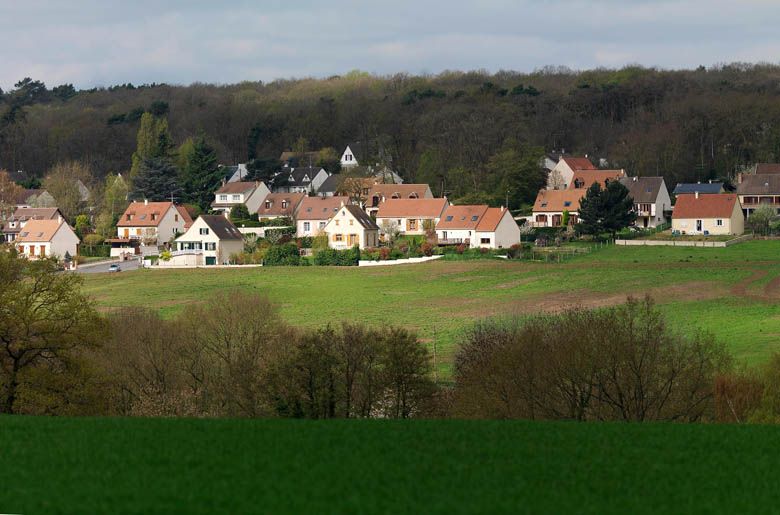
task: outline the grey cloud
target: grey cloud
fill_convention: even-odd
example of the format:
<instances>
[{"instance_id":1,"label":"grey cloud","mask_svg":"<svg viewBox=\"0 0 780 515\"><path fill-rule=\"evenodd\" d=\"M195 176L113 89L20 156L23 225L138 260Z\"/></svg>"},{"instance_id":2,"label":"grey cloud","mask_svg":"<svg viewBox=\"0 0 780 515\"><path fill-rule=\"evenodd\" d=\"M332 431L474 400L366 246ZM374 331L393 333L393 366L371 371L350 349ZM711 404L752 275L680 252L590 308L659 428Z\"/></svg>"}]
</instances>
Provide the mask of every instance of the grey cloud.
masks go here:
<instances>
[{"instance_id":1,"label":"grey cloud","mask_svg":"<svg viewBox=\"0 0 780 515\"><path fill-rule=\"evenodd\" d=\"M88 0L57 2L0 0L0 87L6 89L23 76L32 76L53 85L69 81L80 87L131 82L237 82L243 80L270 80L281 77L326 76L357 68L381 74L456 69L513 69L527 71L549 64L583 68L634 63L664 67L691 67L731 61L775 61L779 55L774 23L780 16L780 4L758 0L738 2L720 0L666 1L429 1L365 2L342 0L327 2L178 1L164 2L145 0L130 2Z\"/></svg>"}]
</instances>

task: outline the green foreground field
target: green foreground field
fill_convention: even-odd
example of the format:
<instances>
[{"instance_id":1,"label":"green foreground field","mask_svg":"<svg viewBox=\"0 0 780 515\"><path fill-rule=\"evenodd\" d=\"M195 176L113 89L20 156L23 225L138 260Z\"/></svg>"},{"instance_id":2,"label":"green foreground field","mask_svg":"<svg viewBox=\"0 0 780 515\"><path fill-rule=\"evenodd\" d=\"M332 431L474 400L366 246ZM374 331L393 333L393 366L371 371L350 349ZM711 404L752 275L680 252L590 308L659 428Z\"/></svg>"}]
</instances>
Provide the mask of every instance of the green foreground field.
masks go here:
<instances>
[{"instance_id":1,"label":"green foreground field","mask_svg":"<svg viewBox=\"0 0 780 515\"><path fill-rule=\"evenodd\" d=\"M103 309L117 309L126 306L145 306L160 310L167 317L181 310L186 304L201 302L216 294L241 289L267 295L280 306L281 315L293 325L318 326L343 320L362 321L372 324L398 324L415 329L427 344L436 343L439 369L446 377L461 331L476 319L496 315L558 310L568 306L599 307L620 303L629 295L651 294L681 331L709 330L727 343L737 358L749 364L760 363L780 348L780 241L752 241L722 249L662 247L610 247L560 263L509 262L502 260L440 261L424 264L368 268L309 267L277 267L242 269L148 270L115 274L86 274L85 289Z\"/></svg>"},{"instance_id":2,"label":"green foreground field","mask_svg":"<svg viewBox=\"0 0 780 515\"><path fill-rule=\"evenodd\" d=\"M568 423L503 421L337 421L148 419L75 419L0 416L0 511L6 513L275 513L744 513L774 511L780 502L776 476L780 435L775 427L717 425Z\"/></svg>"}]
</instances>

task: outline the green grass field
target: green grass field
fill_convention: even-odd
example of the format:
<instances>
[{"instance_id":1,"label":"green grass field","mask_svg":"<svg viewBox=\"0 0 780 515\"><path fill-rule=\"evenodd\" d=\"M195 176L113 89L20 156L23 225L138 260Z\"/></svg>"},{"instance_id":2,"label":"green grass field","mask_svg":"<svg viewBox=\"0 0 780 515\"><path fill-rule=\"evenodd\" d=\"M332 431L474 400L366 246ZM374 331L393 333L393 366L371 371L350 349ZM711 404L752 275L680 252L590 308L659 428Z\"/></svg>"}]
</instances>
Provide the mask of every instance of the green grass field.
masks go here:
<instances>
[{"instance_id":1,"label":"green grass field","mask_svg":"<svg viewBox=\"0 0 780 515\"><path fill-rule=\"evenodd\" d=\"M317 326L342 320L361 320L371 324L393 323L416 329L424 342L436 342L439 366L446 375L462 329L481 317L505 314L520 314L556 310L569 306L598 307L620 303L629 295L651 294L681 331L708 330L724 340L738 358L750 364L764 361L771 353L780 349L780 241L751 241L723 249L660 247L610 247L560 263L509 262L502 260L440 261L425 264L370 268L302 267L276 267L244 269L152 270L85 276L85 289L103 309L137 306L153 307L169 317L187 304L200 302L219 292L241 289L266 294L280 306L282 315L293 325Z\"/></svg>"},{"instance_id":2,"label":"green grass field","mask_svg":"<svg viewBox=\"0 0 780 515\"><path fill-rule=\"evenodd\" d=\"M4 513L190 513L737 513L774 511L780 500L776 476L780 435L775 427L689 424L590 424L510 421L337 421L146 419L84 419L0 417L0 510Z\"/></svg>"}]
</instances>

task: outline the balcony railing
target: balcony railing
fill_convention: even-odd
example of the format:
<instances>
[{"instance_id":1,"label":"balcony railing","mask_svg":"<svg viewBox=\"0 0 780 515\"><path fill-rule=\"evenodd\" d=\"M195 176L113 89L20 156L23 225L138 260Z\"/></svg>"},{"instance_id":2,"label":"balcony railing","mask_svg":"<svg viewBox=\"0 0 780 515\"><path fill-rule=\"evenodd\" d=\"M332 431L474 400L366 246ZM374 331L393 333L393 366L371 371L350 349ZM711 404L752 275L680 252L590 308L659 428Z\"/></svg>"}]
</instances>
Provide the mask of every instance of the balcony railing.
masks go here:
<instances>
[{"instance_id":1,"label":"balcony railing","mask_svg":"<svg viewBox=\"0 0 780 515\"><path fill-rule=\"evenodd\" d=\"M439 245L457 245L465 243L468 244L470 240L467 237L466 239L460 238L455 238L441 239L441 237L438 241Z\"/></svg>"}]
</instances>

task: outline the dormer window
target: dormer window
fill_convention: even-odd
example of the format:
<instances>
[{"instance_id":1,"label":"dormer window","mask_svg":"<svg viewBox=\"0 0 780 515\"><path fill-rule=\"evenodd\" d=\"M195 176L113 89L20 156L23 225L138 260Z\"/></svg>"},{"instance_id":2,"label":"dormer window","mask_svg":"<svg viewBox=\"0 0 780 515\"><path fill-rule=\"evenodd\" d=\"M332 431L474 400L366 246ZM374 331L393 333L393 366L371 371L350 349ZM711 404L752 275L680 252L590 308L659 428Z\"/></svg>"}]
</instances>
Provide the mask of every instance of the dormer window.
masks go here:
<instances>
[{"instance_id":1,"label":"dormer window","mask_svg":"<svg viewBox=\"0 0 780 515\"><path fill-rule=\"evenodd\" d=\"M272 201L266 201L265 203L265 207L266 209L270 209L273 203Z\"/></svg>"},{"instance_id":2,"label":"dormer window","mask_svg":"<svg viewBox=\"0 0 780 515\"><path fill-rule=\"evenodd\" d=\"M282 203L282 209L286 209L288 205L288 201L287 200L283 200Z\"/></svg>"},{"instance_id":3,"label":"dormer window","mask_svg":"<svg viewBox=\"0 0 780 515\"><path fill-rule=\"evenodd\" d=\"M541 203L541 207L547 207L548 203L549 202L545 201Z\"/></svg>"},{"instance_id":4,"label":"dormer window","mask_svg":"<svg viewBox=\"0 0 780 515\"><path fill-rule=\"evenodd\" d=\"M235 202L239 202L241 200L241 196L237 194L233 194L235 195L232 195L232 200Z\"/></svg>"},{"instance_id":5,"label":"dormer window","mask_svg":"<svg viewBox=\"0 0 780 515\"><path fill-rule=\"evenodd\" d=\"M131 221L133 217L133 215L131 214L127 214L126 217L126 221Z\"/></svg>"},{"instance_id":6,"label":"dormer window","mask_svg":"<svg viewBox=\"0 0 780 515\"><path fill-rule=\"evenodd\" d=\"M228 195L224 194L220 194L219 197L219 201L223 202L227 202L228 198Z\"/></svg>"},{"instance_id":7,"label":"dormer window","mask_svg":"<svg viewBox=\"0 0 780 515\"><path fill-rule=\"evenodd\" d=\"M151 217L152 221L156 221L158 217L158 215L156 214L152 214Z\"/></svg>"},{"instance_id":8,"label":"dormer window","mask_svg":"<svg viewBox=\"0 0 780 515\"><path fill-rule=\"evenodd\" d=\"M412 192L409 196L410 199L416 199L418 198L418 194L416 192Z\"/></svg>"}]
</instances>

